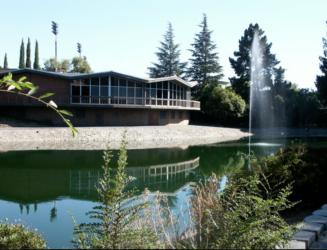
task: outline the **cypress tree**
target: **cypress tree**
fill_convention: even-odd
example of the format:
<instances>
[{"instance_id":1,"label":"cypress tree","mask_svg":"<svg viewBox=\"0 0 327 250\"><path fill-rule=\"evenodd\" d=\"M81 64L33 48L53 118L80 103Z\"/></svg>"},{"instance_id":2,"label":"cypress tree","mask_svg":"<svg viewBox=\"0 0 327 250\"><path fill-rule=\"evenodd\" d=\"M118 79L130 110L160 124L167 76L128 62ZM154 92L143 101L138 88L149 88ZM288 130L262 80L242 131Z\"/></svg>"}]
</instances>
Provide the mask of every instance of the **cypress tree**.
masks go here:
<instances>
[{"instance_id":1,"label":"cypress tree","mask_svg":"<svg viewBox=\"0 0 327 250\"><path fill-rule=\"evenodd\" d=\"M271 53L271 49L272 43L268 43L267 38L264 34L264 31L260 28L258 24L250 24L248 28L244 32L244 34L239 41L239 50L234 52L234 58L229 58L231 65L235 72L236 76L231 78L230 79L232 87L240 96L248 102L249 98L249 91L251 72L251 48L255 32L259 35L260 42L264 56L263 66L264 70L265 82L266 86L271 88L273 83L272 78L274 71L275 66L279 64L279 61L277 60L275 55Z\"/></svg>"},{"instance_id":2,"label":"cypress tree","mask_svg":"<svg viewBox=\"0 0 327 250\"><path fill-rule=\"evenodd\" d=\"M192 56L190 60L191 64L190 68L188 70L188 77L193 80L198 82L200 87L207 83L208 81L212 80L219 81L223 77L222 70L222 66L220 66L218 61L219 59L217 52L215 52L216 48L216 44L211 40L211 36L212 32L208 28L206 15L204 13L203 19L200 25L201 31L195 35L194 43L190 45L194 48L191 49Z\"/></svg>"},{"instance_id":3,"label":"cypress tree","mask_svg":"<svg viewBox=\"0 0 327 250\"><path fill-rule=\"evenodd\" d=\"M31 68L31 49L30 38L28 38L28 41L26 51L26 68Z\"/></svg>"},{"instance_id":4,"label":"cypress tree","mask_svg":"<svg viewBox=\"0 0 327 250\"><path fill-rule=\"evenodd\" d=\"M41 69L40 68L39 61L39 51L38 42L36 39L35 48L35 52L34 61L33 68L37 70Z\"/></svg>"},{"instance_id":5,"label":"cypress tree","mask_svg":"<svg viewBox=\"0 0 327 250\"><path fill-rule=\"evenodd\" d=\"M168 30L164 36L164 40L159 48L159 50L156 54L158 58L158 63L152 63L153 65L152 67L148 67L150 77L154 78L159 77L174 76L172 75L182 76L185 71L186 63L180 62L180 54L179 45L174 43L174 38L173 29L171 23L168 24Z\"/></svg>"},{"instance_id":6,"label":"cypress tree","mask_svg":"<svg viewBox=\"0 0 327 250\"><path fill-rule=\"evenodd\" d=\"M6 69L8 69L8 62L7 57L7 53L5 53L4 62L3 68Z\"/></svg>"},{"instance_id":7,"label":"cypress tree","mask_svg":"<svg viewBox=\"0 0 327 250\"><path fill-rule=\"evenodd\" d=\"M19 63L19 67L20 69L25 68L25 50L23 38L21 44L20 48L20 52Z\"/></svg>"},{"instance_id":8,"label":"cypress tree","mask_svg":"<svg viewBox=\"0 0 327 250\"><path fill-rule=\"evenodd\" d=\"M321 101L324 105L327 105L327 39L325 38L323 38L323 56L319 57L320 63L320 69L322 73L322 75L318 75L316 78L316 84L315 84L317 88L319 97Z\"/></svg>"}]
</instances>

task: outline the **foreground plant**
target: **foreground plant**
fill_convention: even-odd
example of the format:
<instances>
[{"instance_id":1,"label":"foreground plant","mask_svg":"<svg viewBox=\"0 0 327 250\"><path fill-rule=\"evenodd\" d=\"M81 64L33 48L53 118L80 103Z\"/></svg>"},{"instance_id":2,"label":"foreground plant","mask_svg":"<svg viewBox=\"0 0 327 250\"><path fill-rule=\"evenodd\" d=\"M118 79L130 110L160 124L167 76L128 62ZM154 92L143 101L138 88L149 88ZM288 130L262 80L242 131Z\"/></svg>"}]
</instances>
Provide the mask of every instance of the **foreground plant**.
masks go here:
<instances>
[{"instance_id":1,"label":"foreground plant","mask_svg":"<svg viewBox=\"0 0 327 250\"><path fill-rule=\"evenodd\" d=\"M103 174L99 181L97 189L100 201L100 205L93 208L89 215L94 222L81 224L76 226L74 243L77 248L93 248L110 249L133 248L155 248L159 247L159 242L157 237L148 224L146 224L142 218L142 213L147 204L147 202L138 198L133 191L128 191L127 186L132 180L126 174L125 169L127 165L127 160L126 139L124 135L119 152L117 168L112 167L112 161L113 155L110 150L105 151L103 155L104 164L102 168Z\"/></svg>"},{"instance_id":2,"label":"foreground plant","mask_svg":"<svg viewBox=\"0 0 327 250\"><path fill-rule=\"evenodd\" d=\"M47 246L46 242L40 234L35 231L30 230L21 224L10 224L6 223L0 223L0 249L45 249Z\"/></svg>"},{"instance_id":3,"label":"foreground plant","mask_svg":"<svg viewBox=\"0 0 327 250\"><path fill-rule=\"evenodd\" d=\"M55 94L49 92L37 97L36 94L39 87L30 82L26 81L26 77L22 77L15 81L10 73L4 77L0 81L0 93L14 94L25 97L25 98L29 98L40 103L49 108L57 114L65 123L71 130L74 137L78 132L76 128L73 125L68 117L74 116L68 110L59 109L57 105L53 100L46 101L44 100L54 95Z\"/></svg>"},{"instance_id":4,"label":"foreground plant","mask_svg":"<svg viewBox=\"0 0 327 250\"><path fill-rule=\"evenodd\" d=\"M280 215L280 212L293 206L293 203L289 202L287 198L291 193L291 186L281 189L277 194L269 195L274 190L270 190L269 184L262 182L260 176L254 175L249 177L231 178L225 189L219 192L219 183L216 177L212 176L208 181L200 185L196 188L192 203L192 210L193 226L192 231L188 233L191 236L179 242L183 247L206 249L232 249L236 248L249 249L270 249L285 246L291 237L293 232L292 228L288 225Z\"/></svg>"}]
</instances>

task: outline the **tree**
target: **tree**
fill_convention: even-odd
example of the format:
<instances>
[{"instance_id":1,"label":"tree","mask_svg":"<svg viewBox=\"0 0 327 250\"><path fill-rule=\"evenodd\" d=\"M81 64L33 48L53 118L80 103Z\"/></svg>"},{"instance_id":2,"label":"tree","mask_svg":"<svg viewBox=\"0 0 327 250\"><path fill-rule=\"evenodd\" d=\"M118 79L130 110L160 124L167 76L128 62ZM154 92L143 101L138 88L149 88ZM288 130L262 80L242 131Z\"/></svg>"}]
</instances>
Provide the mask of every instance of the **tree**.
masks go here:
<instances>
[{"instance_id":1,"label":"tree","mask_svg":"<svg viewBox=\"0 0 327 250\"><path fill-rule=\"evenodd\" d=\"M168 30L164 36L164 41L160 43L161 47L157 48L160 50L156 54L158 58L158 63L152 63L153 65L152 67L148 67L150 77L154 78L159 77L174 76L172 75L182 76L185 71L186 63L180 62L180 54L179 45L174 43L174 39L173 28L170 22L168 25Z\"/></svg>"},{"instance_id":2,"label":"tree","mask_svg":"<svg viewBox=\"0 0 327 250\"><path fill-rule=\"evenodd\" d=\"M8 69L8 62L7 57L7 53L5 53L4 62L3 68L6 69Z\"/></svg>"},{"instance_id":3,"label":"tree","mask_svg":"<svg viewBox=\"0 0 327 250\"><path fill-rule=\"evenodd\" d=\"M210 84L205 86L203 90L203 93L201 101L202 109L206 115L212 118L216 121L222 124L229 124L234 121L238 118L242 117L245 111L246 104L242 97L237 94L230 88L224 88L219 85Z\"/></svg>"},{"instance_id":4,"label":"tree","mask_svg":"<svg viewBox=\"0 0 327 250\"><path fill-rule=\"evenodd\" d=\"M21 44L20 48L20 52L19 63L19 67L20 69L25 68L25 50L23 38Z\"/></svg>"},{"instance_id":5,"label":"tree","mask_svg":"<svg viewBox=\"0 0 327 250\"><path fill-rule=\"evenodd\" d=\"M229 58L231 65L235 72L236 76L230 78L231 84L235 92L242 96L242 98L248 102L249 98L249 90L251 75L251 49L254 36L255 32L258 34L263 53L263 65L264 73L265 83L267 87L271 88L273 83L272 78L274 71L274 67L279 64L279 61L277 60L275 55L271 53L271 49L272 43L268 43L267 38L264 34L264 31L260 28L258 24L250 24L248 28L244 32L244 34L239 41L239 50L234 52L234 58Z\"/></svg>"},{"instance_id":6,"label":"tree","mask_svg":"<svg viewBox=\"0 0 327 250\"><path fill-rule=\"evenodd\" d=\"M30 38L28 38L28 41L26 51L26 68L31 68L31 49Z\"/></svg>"},{"instance_id":7,"label":"tree","mask_svg":"<svg viewBox=\"0 0 327 250\"><path fill-rule=\"evenodd\" d=\"M45 60L44 66L44 70L49 71L50 71L57 72L55 71L64 72L68 72L70 69L70 61L66 59L59 61L58 62L55 58L51 58L46 61Z\"/></svg>"},{"instance_id":8,"label":"tree","mask_svg":"<svg viewBox=\"0 0 327 250\"><path fill-rule=\"evenodd\" d=\"M36 39L35 48L35 52L34 61L33 68L37 70L41 69L40 68L39 61L39 51L38 42Z\"/></svg>"},{"instance_id":9,"label":"tree","mask_svg":"<svg viewBox=\"0 0 327 250\"><path fill-rule=\"evenodd\" d=\"M87 63L87 59L84 55L84 57L74 57L71 62L72 70L70 72L86 73L90 73L91 72L91 68L88 62Z\"/></svg>"},{"instance_id":10,"label":"tree","mask_svg":"<svg viewBox=\"0 0 327 250\"><path fill-rule=\"evenodd\" d=\"M192 45L193 48L190 50L192 54L190 61L191 65L188 69L187 73L188 77L194 81L198 81L197 89L202 87L210 80L219 80L223 77L222 70L222 65L221 67L218 61L219 59L217 52L215 52L217 46L211 39L211 33L213 32L208 29L207 21L207 17L204 13L203 19L200 25L201 31L195 35L194 43Z\"/></svg>"},{"instance_id":11,"label":"tree","mask_svg":"<svg viewBox=\"0 0 327 250\"><path fill-rule=\"evenodd\" d=\"M322 102L326 107L327 103L327 39L325 38L323 38L323 56L319 57L320 63L320 69L323 74L316 77L316 86L318 91L319 97Z\"/></svg>"}]
</instances>

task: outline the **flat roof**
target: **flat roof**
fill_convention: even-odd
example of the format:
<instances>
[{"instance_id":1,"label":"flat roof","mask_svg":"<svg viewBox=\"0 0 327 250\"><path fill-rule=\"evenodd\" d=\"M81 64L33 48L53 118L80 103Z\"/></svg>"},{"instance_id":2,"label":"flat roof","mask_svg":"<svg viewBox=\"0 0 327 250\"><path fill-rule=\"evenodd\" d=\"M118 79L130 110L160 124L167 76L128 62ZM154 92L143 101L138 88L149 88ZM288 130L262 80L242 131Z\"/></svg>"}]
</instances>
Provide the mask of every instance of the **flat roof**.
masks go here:
<instances>
[{"instance_id":1,"label":"flat roof","mask_svg":"<svg viewBox=\"0 0 327 250\"><path fill-rule=\"evenodd\" d=\"M55 72L42 70L38 70L27 68L22 69L0 69L0 76L3 76L9 73L14 74L22 74L26 73L43 75L53 77L70 80L74 80L93 77L113 76L120 77L130 79L136 81L141 81L147 83L152 83L164 81L175 81L187 86L191 88L199 84L195 81L187 81L177 76L172 76L156 78L148 78L148 79L120 73L115 71L109 71L90 73L73 73L59 72Z\"/></svg>"}]
</instances>

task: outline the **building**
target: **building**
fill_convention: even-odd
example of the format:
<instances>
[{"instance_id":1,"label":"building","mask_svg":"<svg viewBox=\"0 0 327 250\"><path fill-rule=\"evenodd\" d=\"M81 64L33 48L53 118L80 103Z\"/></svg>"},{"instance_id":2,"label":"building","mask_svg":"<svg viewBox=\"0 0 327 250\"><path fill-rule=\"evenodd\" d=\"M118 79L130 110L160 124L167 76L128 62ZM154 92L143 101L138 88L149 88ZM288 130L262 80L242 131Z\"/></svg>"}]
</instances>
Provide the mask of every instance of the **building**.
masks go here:
<instances>
[{"instance_id":1,"label":"building","mask_svg":"<svg viewBox=\"0 0 327 250\"><path fill-rule=\"evenodd\" d=\"M188 82L176 76L151 79L145 79L119 73L112 71L105 72L84 74L78 73L65 73L51 72L29 69L17 69L13 70L6 70L0 71L0 77L9 73L13 74L14 80L24 76L31 82L39 87L37 95L41 95L46 92L52 92L56 94L50 98L62 109L70 110L75 116L71 119L75 126L123 126L146 125L188 124L191 111L200 111L200 103L196 101L191 100L191 89L196 83L192 82ZM56 115L41 104L31 99L12 94L0 94L0 114L31 121L35 121L55 125L63 125L62 121Z\"/></svg>"}]
</instances>

